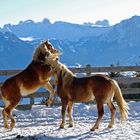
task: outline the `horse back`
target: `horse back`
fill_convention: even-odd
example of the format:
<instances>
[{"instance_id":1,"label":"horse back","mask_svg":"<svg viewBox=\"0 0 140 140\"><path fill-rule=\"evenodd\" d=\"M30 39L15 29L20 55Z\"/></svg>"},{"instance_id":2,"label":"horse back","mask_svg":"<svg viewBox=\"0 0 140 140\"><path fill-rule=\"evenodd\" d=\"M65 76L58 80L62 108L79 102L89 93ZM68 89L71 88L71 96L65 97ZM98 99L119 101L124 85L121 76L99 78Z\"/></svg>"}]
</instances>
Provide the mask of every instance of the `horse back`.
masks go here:
<instances>
[{"instance_id":1,"label":"horse back","mask_svg":"<svg viewBox=\"0 0 140 140\"><path fill-rule=\"evenodd\" d=\"M103 87L105 88L106 86L111 84L111 80L108 76L102 75L94 75L90 77L85 77L79 78L75 77L72 83L72 85L74 89L78 87L84 88L86 89L88 88L92 90L101 89L99 88Z\"/></svg>"},{"instance_id":2,"label":"horse back","mask_svg":"<svg viewBox=\"0 0 140 140\"><path fill-rule=\"evenodd\" d=\"M83 78L74 77L72 82L71 82L64 87L61 85L59 88L59 94L64 97L65 96L70 99L76 102L79 102L84 101L82 102L92 101L92 100L101 98L106 99L108 96L108 91L109 93L112 87L111 80L108 76L100 75L93 75L95 76L87 77L81 77Z\"/></svg>"},{"instance_id":3,"label":"horse back","mask_svg":"<svg viewBox=\"0 0 140 140\"><path fill-rule=\"evenodd\" d=\"M38 81L39 82L40 80L45 81L51 76L51 70L50 66L46 65L45 64L40 62L36 62L32 61L30 65L28 65L28 67L20 73L17 75L16 74L17 79L22 80L20 81L25 83L31 81L33 83Z\"/></svg>"},{"instance_id":4,"label":"horse back","mask_svg":"<svg viewBox=\"0 0 140 140\"><path fill-rule=\"evenodd\" d=\"M113 90L112 81L111 83L112 79L108 76L104 75L99 74L101 75L94 75L92 78L92 85L93 85L92 87L93 93L95 97L96 101L101 102L102 102L102 103L107 101L109 99L113 97Z\"/></svg>"}]
</instances>

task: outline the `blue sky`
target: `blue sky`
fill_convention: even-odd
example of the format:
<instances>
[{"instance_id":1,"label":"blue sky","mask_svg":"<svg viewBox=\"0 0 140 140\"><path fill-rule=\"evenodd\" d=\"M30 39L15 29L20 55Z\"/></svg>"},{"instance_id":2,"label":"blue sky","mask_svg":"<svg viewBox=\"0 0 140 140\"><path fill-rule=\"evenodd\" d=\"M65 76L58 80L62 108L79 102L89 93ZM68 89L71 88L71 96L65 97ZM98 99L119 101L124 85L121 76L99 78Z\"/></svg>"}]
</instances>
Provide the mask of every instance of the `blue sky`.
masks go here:
<instances>
[{"instance_id":1,"label":"blue sky","mask_svg":"<svg viewBox=\"0 0 140 140\"><path fill-rule=\"evenodd\" d=\"M49 18L52 23L56 21L65 21L73 23L77 23L81 24L84 22L90 22L94 23L98 20L108 19L111 25L112 25L121 21L121 20L129 18L134 15L140 15L140 0L0 0L0 27L1 27L5 24L9 23L16 24L20 21L25 21L23 20L31 19L35 21L42 21L43 18Z\"/></svg>"}]
</instances>

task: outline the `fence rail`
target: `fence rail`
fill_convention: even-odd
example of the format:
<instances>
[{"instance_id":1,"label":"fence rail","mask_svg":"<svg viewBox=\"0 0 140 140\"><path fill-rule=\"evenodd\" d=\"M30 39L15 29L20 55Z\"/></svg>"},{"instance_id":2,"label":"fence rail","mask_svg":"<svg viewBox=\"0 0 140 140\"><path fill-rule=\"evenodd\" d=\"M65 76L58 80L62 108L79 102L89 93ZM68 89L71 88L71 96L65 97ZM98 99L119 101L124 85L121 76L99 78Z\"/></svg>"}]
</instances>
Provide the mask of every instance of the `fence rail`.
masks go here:
<instances>
[{"instance_id":1,"label":"fence rail","mask_svg":"<svg viewBox=\"0 0 140 140\"><path fill-rule=\"evenodd\" d=\"M113 77L119 84L121 88L124 98L127 99L131 100L131 99L135 100L139 100L140 98L140 77L136 77L130 76L132 77L126 76L127 77L123 76L119 77ZM140 66L126 66L108 67L92 67L89 65L85 66L87 67L79 68L69 68L72 72L77 73L83 73L87 75L85 76L89 76L93 74L94 73L110 73L127 72L140 72ZM36 98L43 97L48 98L49 94L46 92L37 92L35 93L22 98L28 99L27 98L29 99L29 104L23 104L25 105L19 104L17 108L22 109L29 109L33 106L32 105L36 104L35 101ZM0 76L11 76L16 74L22 71L23 70L0 70ZM2 85L2 81L0 84L1 85ZM38 104L43 104L41 103L40 103ZM57 102L56 104L58 104Z\"/></svg>"},{"instance_id":2,"label":"fence rail","mask_svg":"<svg viewBox=\"0 0 140 140\"><path fill-rule=\"evenodd\" d=\"M87 73L102 72L122 72L131 71L135 71L140 72L140 66L122 66L112 67L114 66L110 67L91 67L91 65L87 65L86 67L80 68L69 68L72 72L77 73ZM0 76L9 76L14 75L22 71L23 70L0 70Z\"/></svg>"}]
</instances>

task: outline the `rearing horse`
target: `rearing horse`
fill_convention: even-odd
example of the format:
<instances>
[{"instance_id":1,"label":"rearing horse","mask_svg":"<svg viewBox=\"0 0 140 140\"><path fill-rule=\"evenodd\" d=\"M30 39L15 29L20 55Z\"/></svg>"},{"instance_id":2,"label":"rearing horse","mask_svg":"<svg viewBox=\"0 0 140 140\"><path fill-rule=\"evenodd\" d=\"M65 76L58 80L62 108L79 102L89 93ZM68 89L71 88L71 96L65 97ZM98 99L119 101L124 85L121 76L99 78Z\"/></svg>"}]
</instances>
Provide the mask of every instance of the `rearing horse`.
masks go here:
<instances>
[{"instance_id":1,"label":"rearing horse","mask_svg":"<svg viewBox=\"0 0 140 140\"><path fill-rule=\"evenodd\" d=\"M5 106L2 112L4 121L4 128L9 128L7 120L7 117L9 117L11 121L10 126L10 127L12 130L15 125L15 120L12 115L12 110L16 107L20 100L22 96L25 96L35 92L37 90L41 87L45 87L50 93L51 97L52 96L54 95L54 91L49 81L52 74L52 68L48 65L45 64L45 61L50 54L56 54L59 52L54 48L53 48L51 44L47 41L45 41L38 47L36 49L33 55L33 59L31 63L28 65L26 69L14 76L6 80L3 84L1 88L1 93L3 101L4 99L5 105Z\"/></svg>"},{"instance_id":2,"label":"rearing horse","mask_svg":"<svg viewBox=\"0 0 140 140\"><path fill-rule=\"evenodd\" d=\"M115 108L112 101L114 96L115 96L120 112L120 116L121 120L122 121L126 120L128 112L128 108L127 104L123 98L121 91L116 81L105 75L98 74L90 77L85 77L79 78L74 75L68 68L57 60L50 57L46 61L46 63L48 63L53 67L54 71L54 76L56 80L57 86L57 93L60 98L61 98L62 104L62 121L60 127L60 128L64 128L65 122L65 113L68 106L69 122L69 126L72 127L74 123L72 113L72 107L74 102L86 102L96 100L98 113L98 117L95 124L91 129L93 131L99 127L99 124L104 113L103 103L107 103L108 106L111 112L111 120L108 126L109 128L113 127L114 123L115 113Z\"/></svg>"}]
</instances>

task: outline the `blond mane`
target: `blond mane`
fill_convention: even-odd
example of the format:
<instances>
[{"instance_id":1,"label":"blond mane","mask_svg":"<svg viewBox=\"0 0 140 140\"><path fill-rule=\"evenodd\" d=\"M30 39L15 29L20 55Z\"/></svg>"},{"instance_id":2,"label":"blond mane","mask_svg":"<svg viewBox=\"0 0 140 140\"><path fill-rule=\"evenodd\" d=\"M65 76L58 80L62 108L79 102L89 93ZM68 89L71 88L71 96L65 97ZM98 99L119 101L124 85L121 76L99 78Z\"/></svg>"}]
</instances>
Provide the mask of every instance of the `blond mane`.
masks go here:
<instances>
[{"instance_id":1,"label":"blond mane","mask_svg":"<svg viewBox=\"0 0 140 140\"><path fill-rule=\"evenodd\" d=\"M33 54L32 60L37 61L39 61L39 57L40 53L44 54L45 56L45 54L50 52L44 43L41 43L35 50Z\"/></svg>"},{"instance_id":2,"label":"blond mane","mask_svg":"<svg viewBox=\"0 0 140 140\"><path fill-rule=\"evenodd\" d=\"M71 82L76 75L71 71L67 68L67 66L58 61L57 60L57 65L56 63L54 67L54 71L58 72L57 73L56 76L54 73L54 76L57 84L58 80L58 78L60 74L61 71L61 73L64 85L68 83L69 82Z\"/></svg>"}]
</instances>

